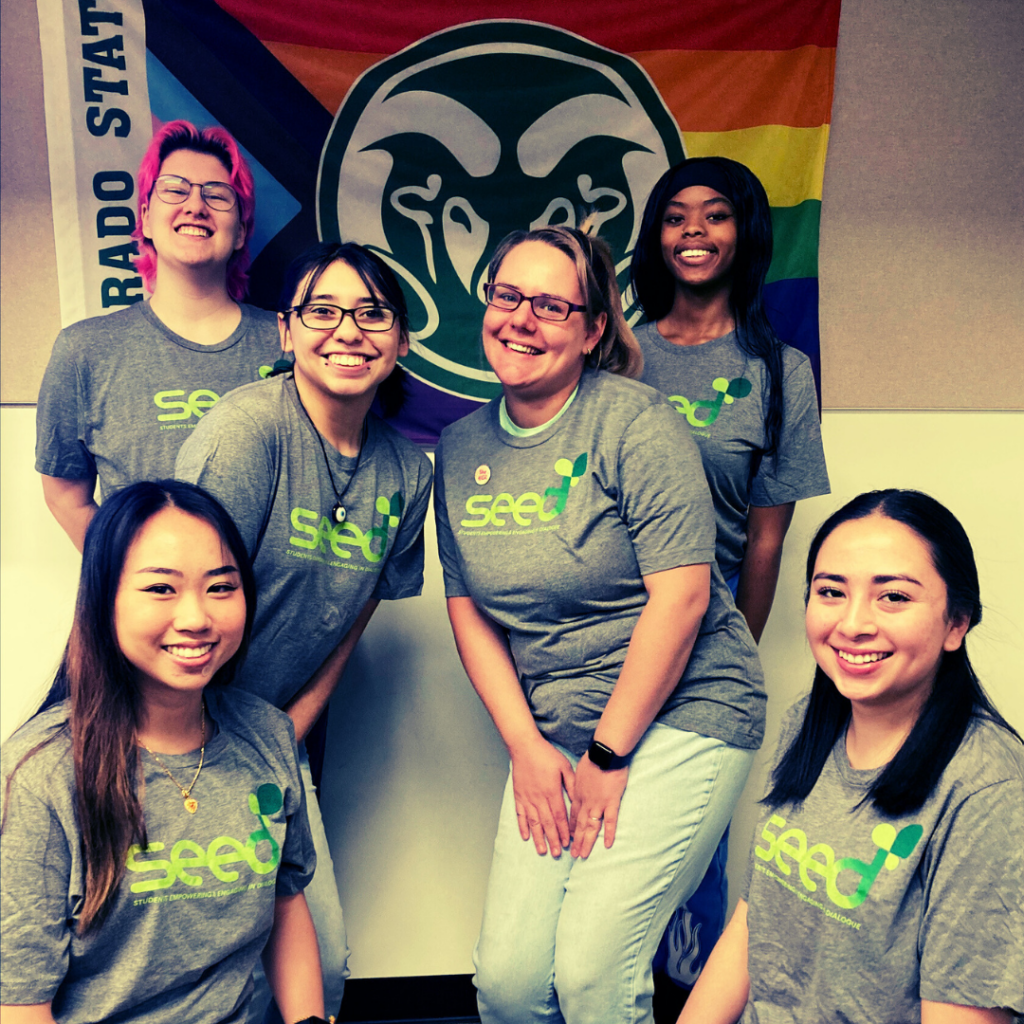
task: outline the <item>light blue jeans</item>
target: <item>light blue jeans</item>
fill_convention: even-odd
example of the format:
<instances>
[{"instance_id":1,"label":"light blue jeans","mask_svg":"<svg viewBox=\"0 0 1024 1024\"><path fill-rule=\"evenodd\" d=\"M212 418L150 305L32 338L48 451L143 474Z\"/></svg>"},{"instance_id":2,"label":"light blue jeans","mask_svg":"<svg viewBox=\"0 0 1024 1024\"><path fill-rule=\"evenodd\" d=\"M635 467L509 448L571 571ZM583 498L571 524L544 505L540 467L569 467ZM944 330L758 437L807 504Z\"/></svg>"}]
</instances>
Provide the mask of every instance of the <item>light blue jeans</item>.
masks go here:
<instances>
[{"instance_id":1,"label":"light blue jeans","mask_svg":"<svg viewBox=\"0 0 1024 1024\"><path fill-rule=\"evenodd\" d=\"M656 724L647 731L633 756L613 847L606 850L600 837L588 860L538 855L532 842L519 836L510 774L500 815L480 937L474 956L479 1009L483 1024L637 1024L652 1021L653 978L651 963L670 916L698 884L731 817L753 763L754 751L729 746L722 741Z\"/></svg>"},{"instance_id":2,"label":"light blue jeans","mask_svg":"<svg viewBox=\"0 0 1024 1024\"><path fill-rule=\"evenodd\" d=\"M346 979L349 975L347 939L332 857L328 843L304 745L299 744L299 767L305 790L307 812L317 861L314 876L305 889L305 895L317 934L323 976L325 1009L328 1016L339 1012ZM254 992L250 1010L250 1019L275 1024L281 1020L276 1007L271 1005L272 996L259 960L254 975Z\"/></svg>"}]
</instances>

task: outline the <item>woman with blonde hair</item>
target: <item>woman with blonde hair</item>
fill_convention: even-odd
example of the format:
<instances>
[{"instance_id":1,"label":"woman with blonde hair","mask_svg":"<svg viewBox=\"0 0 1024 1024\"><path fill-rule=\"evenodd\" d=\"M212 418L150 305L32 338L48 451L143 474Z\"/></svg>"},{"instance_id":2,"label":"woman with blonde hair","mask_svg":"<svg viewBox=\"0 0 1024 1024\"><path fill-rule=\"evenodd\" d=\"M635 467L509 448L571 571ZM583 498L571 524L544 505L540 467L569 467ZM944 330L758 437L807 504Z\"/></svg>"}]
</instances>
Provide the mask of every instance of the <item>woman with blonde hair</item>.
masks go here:
<instances>
[{"instance_id":1,"label":"woman with blonde hair","mask_svg":"<svg viewBox=\"0 0 1024 1024\"><path fill-rule=\"evenodd\" d=\"M571 228L549 227L509 235L498 247L489 265L483 331L484 352L502 384L503 396L444 430L437 452L435 509L450 618L463 665L510 751L511 762L475 962L481 1020L488 1022L651 1020L651 961L668 917L701 877L739 797L763 731L764 696L754 643L714 564L713 512L698 453L668 401L632 378L641 369L634 337L623 320L613 264L605 243Z\"/></svg>"}]
</instances>

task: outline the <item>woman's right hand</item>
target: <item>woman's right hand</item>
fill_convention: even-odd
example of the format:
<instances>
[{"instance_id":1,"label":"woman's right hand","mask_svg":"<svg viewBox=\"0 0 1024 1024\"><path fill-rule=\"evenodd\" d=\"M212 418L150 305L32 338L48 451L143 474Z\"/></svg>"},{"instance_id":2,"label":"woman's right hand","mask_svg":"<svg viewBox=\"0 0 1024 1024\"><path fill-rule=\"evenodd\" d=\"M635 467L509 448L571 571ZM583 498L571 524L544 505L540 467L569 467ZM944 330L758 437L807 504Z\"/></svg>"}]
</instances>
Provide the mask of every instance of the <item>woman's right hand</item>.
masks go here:
<instances>
[{"instance_id":1,"label":"woman's right hand","mask_svg":"<svg viewBox=\"0 0 1024 1024\"><path fill-rule=\"evenodd\" d=\"M450 597L446 602L458 650L469 679L483 701L511 755L513 787L518 826L523 841L532 837L539 855L543 856L549 849L556 858L569 843L570 838L564 793L573 799L575 778L572 765L538 730L524 694L510 650L506 631L477 606L470 597Z\"/></svg>"},{"instance_id":2,"label":"woman's right hand","mask_svg":"<svg viewBox=\"0 0 1024 1024\"><path fill-rule=\"evenodd\" d=\"M575 780L574 770L568 759L550 743L539 735L525 747L511 752L513 789L518 826L523 840L533 839L538 855L544 856L549 848L553 857L559 857L563 849L569 846L570 837L565 794L572 800Z\"/></svg>"}]
</instances>

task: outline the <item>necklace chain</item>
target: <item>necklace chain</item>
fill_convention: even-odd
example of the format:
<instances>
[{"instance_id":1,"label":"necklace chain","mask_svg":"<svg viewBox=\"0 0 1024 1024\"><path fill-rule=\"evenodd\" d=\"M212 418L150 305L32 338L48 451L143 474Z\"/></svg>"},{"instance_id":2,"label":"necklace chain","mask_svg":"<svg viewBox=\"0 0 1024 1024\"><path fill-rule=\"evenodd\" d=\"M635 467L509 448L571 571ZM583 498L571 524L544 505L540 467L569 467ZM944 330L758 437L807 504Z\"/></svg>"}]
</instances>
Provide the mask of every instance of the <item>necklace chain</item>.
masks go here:
<instances>
[{"instance_id":1,"label":"necklace chain","mask_svg":"<svg viewBox=\"0 0 1024 1024\"><path fill-rule=\"evenodd\" d=\"M180 792L184 802L185 809L191 814L197 813L198 803L190 794L198 779L204 763L206 732L205 721L206 715L205 698L201 704L202 718L201 727L202 733L200 759L199 764L188 788L183 787L173 775L157 754L139 740L140 745L149 753Z\"/></svg>"},{"instance_id":2,"label":"necklace chain","mask_svg":"<svg viewBox=\"0 0 1024 1024\"><path fill-rule=\"evenodd\" d=\"M332 519L338 523L344 522L346 517L346 511L342 504L343 499L352 481L358 472L362 451L366 441L367 433L367 424L364 418L360 436L360 446L356 459L356 466L339 496L323 439L301 399L296 388L298 402L308 421L319 444L336 501L332 509Z\"/></svg>"}]
</instances>

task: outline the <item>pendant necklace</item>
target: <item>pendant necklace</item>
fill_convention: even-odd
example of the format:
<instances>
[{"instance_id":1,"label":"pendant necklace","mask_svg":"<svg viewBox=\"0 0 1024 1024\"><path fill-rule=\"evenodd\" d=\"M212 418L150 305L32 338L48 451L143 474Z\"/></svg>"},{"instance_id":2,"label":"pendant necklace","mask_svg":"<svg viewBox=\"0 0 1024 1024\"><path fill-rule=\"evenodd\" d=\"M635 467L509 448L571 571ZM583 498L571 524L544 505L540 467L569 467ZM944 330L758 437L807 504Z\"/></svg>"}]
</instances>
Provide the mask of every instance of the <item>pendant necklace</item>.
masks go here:
<instances>
[{"instance_id":1,"label":"pendant necklace","mask_svg":"<svg viewBox=\"0 0 1024 1024\"><path fill-rule=\"evenodd\" d=\"M202 700L202 733L200 761L191 782L187 788L182 787L156 753L140 741L140 745L149 753L172 782L179 790L183 799L185 809L191 814L195 814L198 808L198 801L190 795L202 770L205 754L205 742L206 736L205 719L206 715L205 700Z\"/></svg>"},{"instance_id":2,"label":"pendant necklace","mask_svg":"<svg viewBox=\"0 0 1024 1024\"><path fill-rule=\"evenodd\" d=\"M358 471L362 452L368 434L366 419L364 418L361 431L360 445L356 460L356 464L340 495L337 489L326 451L323 438L313 422L300 397L299 403L319 443L334 495L336 500L331 509L330 517L335 523L340 524L345 522L347 513L342 501Z\"/></svg>"}]
</instances>

